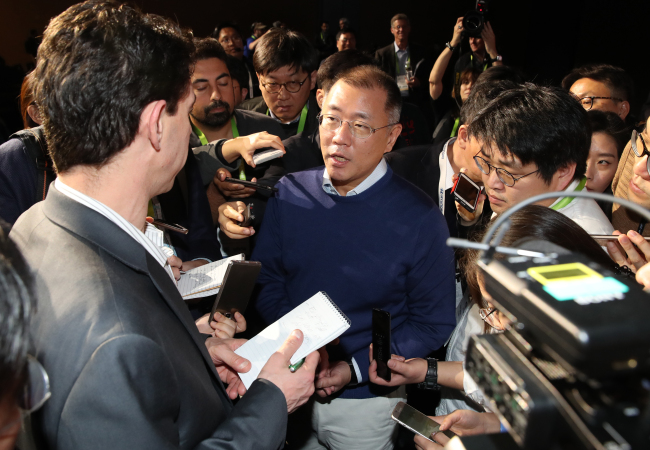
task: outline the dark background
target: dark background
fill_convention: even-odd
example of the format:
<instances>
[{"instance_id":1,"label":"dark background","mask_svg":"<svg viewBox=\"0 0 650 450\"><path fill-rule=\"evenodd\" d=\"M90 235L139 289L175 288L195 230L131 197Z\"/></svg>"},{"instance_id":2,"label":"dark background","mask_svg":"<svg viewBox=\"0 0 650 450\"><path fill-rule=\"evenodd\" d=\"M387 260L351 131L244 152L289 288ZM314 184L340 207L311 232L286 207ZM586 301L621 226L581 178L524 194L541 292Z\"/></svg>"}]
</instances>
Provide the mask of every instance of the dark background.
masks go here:
<instances>
[{"instance_id":1,"label":"dark background","mask_svg":"<svg viewBox=\"0 0 650 450\"><path fill-rule=\"evenodd\" d=\"M521 69L536 82L558 84L571 68L588 62L605 62L623 67L634 79L637 90L632 107L635 112L647 98L650 87L648 42L650 38L650 0L493 0L491 14L499 52L506 58L506 62ZM185 27L192 28L197 36L207 36L220 21L229 19L237 21L245 34L252 22L261 21L269 25L276 20L282 20L292 29L303 32L310 40L318 33L321 20L329 21L331 29L337 28L339 17L348 17L358 36L358 47L369 51L391 43L390 18L398 12L406 13L411 19L413 40L430 47L434 61L443 44L450 40L456 19L474 7L475 0L412 0L408 2L376 0L261 1L257 0L221 1L189 0L137 0L132 2L143 10L173 18ZM0 115L12 132L22 127L16 99L24 72L33 61L23 48L32 28L40 35L51 18L75 2L62 0L12 0L10 7L5 1L0 9L0 55L7 65L0 63L0 71L4 75L0 90Z\"/></svg>"}]
</instances>

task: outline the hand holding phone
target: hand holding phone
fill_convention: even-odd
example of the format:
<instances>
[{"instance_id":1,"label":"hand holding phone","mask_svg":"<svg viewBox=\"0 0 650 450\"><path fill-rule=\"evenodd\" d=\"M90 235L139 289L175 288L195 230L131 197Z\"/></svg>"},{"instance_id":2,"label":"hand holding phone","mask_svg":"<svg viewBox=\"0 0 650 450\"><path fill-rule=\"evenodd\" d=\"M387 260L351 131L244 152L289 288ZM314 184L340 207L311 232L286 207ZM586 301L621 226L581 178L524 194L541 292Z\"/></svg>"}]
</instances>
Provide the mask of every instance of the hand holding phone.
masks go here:
<instances>
[{"instance_id":1,"label":"hand holding phone","mask_svg":"<svg viewBox=\"0 0 650 450\"><path fill-rule=\"evenodd\" d=\"M482 191L482 187L479 186L464 173L460 172L452 189L452 193L456 201L462 205L466 209L470 212L475 212L478 204L480 195Z\"/></svg>"},{"instance_id":2,"label":"hand holding phone","mask_svg":"<svg viewBox=\"0 0 650 450\"><path fill-rule=\"evenodd\" d=\"M433 434L440 432L440 424L439 424L414 408L403 402L399 402L394 409L392 413L392 419L408 429L434 443ZM450 431L442 431L447 437L451 438L456 435Z\"/></svg>"}]
</instances>

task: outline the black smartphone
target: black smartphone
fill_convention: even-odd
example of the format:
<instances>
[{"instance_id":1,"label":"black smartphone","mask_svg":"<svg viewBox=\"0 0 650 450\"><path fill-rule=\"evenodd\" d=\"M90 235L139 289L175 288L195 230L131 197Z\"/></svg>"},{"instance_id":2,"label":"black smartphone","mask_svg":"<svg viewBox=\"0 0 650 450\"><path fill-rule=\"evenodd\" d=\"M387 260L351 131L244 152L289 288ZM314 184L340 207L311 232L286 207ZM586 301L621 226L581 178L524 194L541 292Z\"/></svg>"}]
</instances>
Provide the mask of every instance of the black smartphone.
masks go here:
<instances>
[{"instance_id":1,"label":"black smartphone","mask_svg":"<svg viewBox=\"0 0 650 450\"><path fill-rule=\"evenodd\" d=\"M186 228L178 224L173 223L164 221L159 219L154 219L152 223L156 226L170 230L175 231L182 234L188 234L189 230Z\"/></svg>"},{"instance_id":2,"label":"black smartphone","mask_svg":"<svg viewBox=\"0 0 650 450\"><path fill-rule=\"evenodd\" d=\"M471 212L474 212L476 208L482 188L479 186L466 175L464 173L460 173L458 178L452 189L452 193L456 201L457 201L466 209Z\"/></svg>"},{"instance_id":3,"label":"black smartphone","mask_svg":"<svg viewBox=\"0 0 650 450\"><path fill-rule=\"evenodd\" d=\"M391 374L386 362L391 359L391 317L389 312L377 308L373 308L372 315L372 333L373 355L373 359L377 361L377 375L387 381L391 381Z\"/></svg>"},{"instance_id":4,"label":"black smartphone","mask_svg":"<svg viewBox=\"0 0 650 450\"><path fill-rule=\"evenodd\" d=\"M214 303L210 315L211 320L216 312L218 312L229 318L234 318L235 312L244 313L255 285L255 283L261 269L261 263L254 261L231 261L229 264L221 286Z\"/></svg>"},{"instance_id":5,"label":"black smartphone","mask_svg":"<svg viewBox=\"0 0 650 450\"><path fill-rule=\"evenodd\" d=\"M394 409L392 413L392 419L413 432L433 442L435 442L433 435L439 432L440 425L422 413L403 402L399 402ZM442 431L450 439L456 435L452 432L448 431Z\"/></svg>"},{"instance_id":6,"label":"black smartphone","mask_svg":"<svg viewBox=\"0 0 650 450\"><path fill-rule=\"evenodd\" d=\"M278 190L277 188L270 186L264 185L257 183L249 181L241 180L229 177L225 177L225 181L232 183L240 184L245 186L254 188L259 189L261 189L273 192L277 192Z\"/></svg>"}]
</instances>

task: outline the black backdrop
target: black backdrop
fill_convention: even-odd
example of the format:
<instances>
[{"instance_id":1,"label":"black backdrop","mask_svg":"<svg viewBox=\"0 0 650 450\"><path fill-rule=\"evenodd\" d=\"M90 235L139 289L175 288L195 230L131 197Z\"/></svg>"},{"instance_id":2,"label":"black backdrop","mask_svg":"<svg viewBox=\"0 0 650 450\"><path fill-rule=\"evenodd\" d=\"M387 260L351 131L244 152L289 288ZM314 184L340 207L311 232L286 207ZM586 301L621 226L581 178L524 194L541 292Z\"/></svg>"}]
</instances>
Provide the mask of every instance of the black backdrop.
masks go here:
<instances>
[{"instance_id":1,"label":"black backdrop","mask_svg":"<svg viewBox=\"0 0 650 450\"><path fill-rule=\"evenodd\" d=\"M634 79L637 89L633 109L638 109L647 97L650 88L649 57L650 28L647 24L650 16L650 0L493 0L492 17L499 52L506 57L508 63L521 69L537 82L557 84L572 67L590 62L606 62L623 67ZM141 10L174 18L183 26L192 28L197 36L208 35L219 21L229 19L237 21L245 31L253 21L262 21L268 24L281 19L291 28L302 32L310 38L316 35L322 20L327 20L332 28L338 27L338 18L347 16L357 31L359 48L370 50L391 43L389 20L395 13L404 12L412 19L412 40L438 50L450 39L456 18L474 7L474 0L413 0L406 2L382 0L320 0L316 1L294 0L273 1L269 0L212 1L202 0L134 0ZM0 22L4 29L0 45L0 55L22 48L31 28L36 28L40 34L51 17L75 2L60 0L24 0L20 2L3 2L0 14L13 19ZM17 83L9 82L2 85L0 115L12 129L21 128L15 99L19 92Z\"/></svg>"}]
</instances>

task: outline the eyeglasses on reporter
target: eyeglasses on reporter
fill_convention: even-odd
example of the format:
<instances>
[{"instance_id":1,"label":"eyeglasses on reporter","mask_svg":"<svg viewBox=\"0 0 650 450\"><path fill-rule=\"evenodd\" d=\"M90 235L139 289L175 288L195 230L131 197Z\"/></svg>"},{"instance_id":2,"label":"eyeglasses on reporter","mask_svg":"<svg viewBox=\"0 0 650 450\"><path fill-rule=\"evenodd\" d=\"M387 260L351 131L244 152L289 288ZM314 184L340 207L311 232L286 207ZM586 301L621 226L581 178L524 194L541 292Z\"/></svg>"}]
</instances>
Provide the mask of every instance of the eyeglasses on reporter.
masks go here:
<instances>
[{"instance_id":1,"label":"eyeglasses on reporter","mask_svg":"<svg viewBox=\"0 0 650 450\"><path fill-rule=\"evenodd\" d=\"M339 129L343 123L347 123L351 133L355 138L365 139L369 138L372 134L378 130L392 126L397 125L399 122L392 123L378 128L374 128L362 121L346 121L335 115L321 113L317 116L320 126L327 131L333 132Z\"/></svg>"},{"instance_id":2,"label":"eyeglasses on reporter","mask_svg":"<svg viewBox=\"0 0 650 450\"><path fill-rule=\"evenodd\" d=\"M298 93L309 78L309 74L307 77L301 82L295 81L291 81L284 83L277 83L273 82L267 83L261 83L261 84L269 94L279 94L283 86L285 90L290 93Z\"/></svg>"},{"instance_id":3,"label":"eyeglasses on reporter","mask_svg":"<svg viewBox=\"0 0 650 450\"><path fill-rule=\"evenodd\" d=\"M634 130L633 129L631 136L631 146L634 153L637 157L641 158L646 155L649 156L646 160L646 169L649 175L650 175L650 153L647 148L645 141L641 134ZM642 144L643 150L640 152L636 144L637 140L640 140Z\"/></svg>"},{"instance_id":4,"label":"eyeglasses on reporter","mask_svg":"<svg viewBox=\"0 0 650 450\"><path fill-rule=\"evenodd\" d=\"M486 175L490 174L492 169L495 169L498 179L505 185L509 187L513 187L516 181L533 174L539 172L539 169L519 177L516 177L506 170L501 168L497 168L488 162L483 158L477 155L476 154L473 158L477 166L482 173Z\"/></svg>"},{"instance_id":5,"label":"eyeglasses on reporter","mask_svg":"<svg viewBox=\"0 0 650 450\"><path fill-rule=\"evenodd\" d=\"M581 104L585 110L590 111L593 107L594 99L608 99L620 102L624 99L613 97L593 96L579 97L575 95L572 94Z\"/></svg>"}]
</instances>

